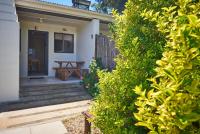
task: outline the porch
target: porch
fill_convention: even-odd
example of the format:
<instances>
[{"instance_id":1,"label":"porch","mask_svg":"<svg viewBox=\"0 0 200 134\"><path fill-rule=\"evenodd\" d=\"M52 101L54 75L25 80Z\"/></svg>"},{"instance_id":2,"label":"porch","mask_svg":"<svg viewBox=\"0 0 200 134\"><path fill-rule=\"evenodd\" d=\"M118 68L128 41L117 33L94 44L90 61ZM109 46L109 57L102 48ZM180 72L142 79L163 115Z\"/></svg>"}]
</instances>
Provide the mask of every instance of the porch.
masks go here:
<instances>
[{"instance_id":1,"label":"porch","mask_svg":"<svg viewBox=\"0 0 200 134\"><path fill-rule=\"evenodd\" d=\"M60 65L54 61L64 61L83 62L80 69L88 69L91 61L95 55L95 36L101 32L105 32L108 28L107 24L101 24L100 20L94 19L91 20L87 19L83 19L75 17L71 17L57 14L50 14L46 12L41 12L34 10L29 10L19 7L21 8L17 8L17 11L20 23L20 69L20 78L25 78L35 76L56 77L56 68Z\"/></svg>"},{"instance_id":2,"label":"porch","mask_svg":"<svg viewBox=\"0 0 200 134\"><path fill-rule=\"evenodd\" d=\"M31 1L21 0L11 1L3 0L3 3L0 3L0 6L4 7L6 14L1 16L3 22L1 35L2 39L1 60L1 81L0 88L1 86L0 102L15 101L21 99L20 79L23 78L23 79L39 77L55 77L56 68L60 66L54 61L80 61L85 63L80 69L88 69L90 63L95 54L95 35L108 32L108 23L112 22L112 16L96 13L89 11L85 11L60 5L38 1ZM27 82L33 86L38 86L42 83L51 84L64 83L55 79L52 80L48 79L47 81L43 80L32 80L31 82L28 80L24 80L25 86ZM12 12L12 15L7 15L8 12ZM9 4L11 8L6 8ZM66 81L71 81L71 77ZM75 73L79 72L73 70ZM8 38L12 36L12 39ZM23 83L22 79L21 83Z\"/></svg>"},{"instance_id":3,"label":"porch","mask_svg":"<svg viewBox=\"0 0 200 134\"><path fill-rule=\"evenodd\" d=\"M17 101L6 102L0 103L0 112L32 108L51 105L62 104L73 102L86 100L90 100L91 96L87 92L80 83L80 77L75 77L71 74L64 82L56 77L56 72L55 68L59 68L59 64L54 61L76 61L74 62L83 61L84 63L80 69L88 69L90 62L94 56L95 46L95 34L99 34L99 20L83 20L75 18L69 18L65 16L64 17L47 14L43 12L37 12L32 10L28 10L20 7L21 8L17 8L17 12L20 24L20 67L19 65L20 73L19 77L20 79L20 88L18 92L19 99L13 98L11 99Z\"/></svg>"}]
</instances>

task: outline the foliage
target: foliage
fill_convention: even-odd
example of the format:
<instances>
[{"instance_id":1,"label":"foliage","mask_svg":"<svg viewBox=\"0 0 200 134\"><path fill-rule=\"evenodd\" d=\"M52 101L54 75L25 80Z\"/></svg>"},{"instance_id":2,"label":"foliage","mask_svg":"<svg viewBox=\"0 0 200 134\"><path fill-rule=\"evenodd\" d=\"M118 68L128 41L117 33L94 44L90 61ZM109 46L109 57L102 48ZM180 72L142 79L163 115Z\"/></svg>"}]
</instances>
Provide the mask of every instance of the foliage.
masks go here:
<instances>
[{"instance_id":1,"label":"foliage","mask_svg":"<svg viewBox=\"0 0 200 134\"><path fill-rule=\"evenodd\" d=\"M87 89L91 96L95 97L99 94L98 81L97 71L102 69L103 68L101 62L101 60L99 59L95 59L97 60L92 60L91 65L90 63L89 70L90 68L89 74L86 74L83 79L83 83L86 89Z\"/></svg>"},{"instance_id":2,"label":"foliage","mask_svg":"<svg viewBox=\"0 0 200 134\"><path fill-rule=\"evenodd\" d=\"M136 125L145 127L149 129L151 133L180 134L195 134L200 133L200 52L199 54L200 46L200 2L196 0L178 0L175 6L162 7L162 11L158 12L151 10L147 11L146 9L142 14L145 18L156 22L158 28L162 33L166 34L167 41L166 46L162 59L157 61L156 74L155 76L149 79L152 83L150 91L142 90L143 88L140 86L136 87L134 90L139 96L135 103L138 107L138 112L134 114L139 121Z\"/></svg>"},{"instance_id":3,"label":"foliage","mask_svg":"<svg viewBox=\"0 0 200 134\"><path fill-rule=\"evenodd\" d=\"M103 2L105 1L100 0L96 0L97 2L98 3L93 3L92 6L96 11L100 13L104 13L108 14L110 9L112 8L108 5L108 3Z\"/></svg>"},{"instance_id":4,"label":"foliage","mask_svg":"<svg viewBox=\"0 0 200 134\"><path fill-rule=\"evenodd\" d=\"M116 69L111 72L107 72L101 71L98 73L99 77L99 81L100 95L96 99L92 106L90 112L95 116L91 121L104 133L108 134L135 133L142 133L143 128L132 125L137 121L132 115L136 110L134 103L136 95L132 89L137 85L142 84L147 90L150 85L146 79L155 75L153 68L155 68L156 60L160 59L162 55L163 47L165 43L165 38L164 34L157 30L155 23L148 20L144 20L141 14L146 8L150 10L155 9L156 11L160 11L162 6L165 5L167 6L173 4L172 0L165 1L165 0L159 3L160 0L157 0L146 2L146 0L129 0L126 5L126 9L124 10L122 16L114 12L115 16L115 21L112 27L113 32L113 37L116 43L119 54L116 59Z\"/></svg>"},{"instance_id":5,"label":"foliage","mask_svg":"<svg viewBox=\"0 0 200 134\"><path fill-rule=\"evenodd\" d=\"M126 0L94 0L98 3L95 3L91 6L95 7L95 10L99 12L108 13L109 13L109 9L113 9L112 8L116 9L120 12L122 12L124 9L125 3L128 1Z\"/></svg>"}]
</instances>

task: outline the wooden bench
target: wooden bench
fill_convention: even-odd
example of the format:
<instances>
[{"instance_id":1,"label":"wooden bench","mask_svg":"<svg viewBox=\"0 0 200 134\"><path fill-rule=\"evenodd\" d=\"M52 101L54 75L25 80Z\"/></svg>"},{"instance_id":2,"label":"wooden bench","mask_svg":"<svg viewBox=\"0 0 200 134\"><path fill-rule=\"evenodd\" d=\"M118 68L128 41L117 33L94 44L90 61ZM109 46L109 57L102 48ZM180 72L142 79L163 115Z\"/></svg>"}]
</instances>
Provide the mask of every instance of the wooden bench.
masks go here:
<instances>
[{"instance_id":1,"label":"wooden bench","mask_svg":"<svg viewBox=\"0 0 200 134\"><path fill-rule=\"evenodd\" d=\"M85 63L82 61L55 61L55 63L59 64L59 67L54 68L52 69L56 70L56 77L62 80L67 80L73 73L77 75L80 79L82 79L81 70L81 66ZM65 64L65 66L64 67L61 65Z\"/></svg>"},{"instance_id":2,"label":"wooden bench","mask_svg":"<svg viewBox=\"0 0 200 134\"><path fill-rule=\"evenodd\" d=\"M52 68L56 71L55 77L56 75L56 78L58 78L62 80L66 80L74 73L81 79L82 79L81 70L80 68L65 68L67 67L63 68L58 68L60 67L56 68Z\"/></svg>"}]
</instances>

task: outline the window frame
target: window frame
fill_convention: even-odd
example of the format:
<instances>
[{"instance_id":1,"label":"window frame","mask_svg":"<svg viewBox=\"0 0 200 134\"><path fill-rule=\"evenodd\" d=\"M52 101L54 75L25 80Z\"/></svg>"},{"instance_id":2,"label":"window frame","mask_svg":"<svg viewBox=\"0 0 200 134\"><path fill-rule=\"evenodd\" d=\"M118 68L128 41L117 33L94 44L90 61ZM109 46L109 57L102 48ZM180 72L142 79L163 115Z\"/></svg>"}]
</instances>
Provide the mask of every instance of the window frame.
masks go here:
<instances>
[{"instance_id":1,"label":"window frame","mask_svg":"<svg viewBox=\"0 0 200 134\"><path fill-rule=\"evenodd\" d=\"M74 54L75 45L74 38L74 34L64 33L54 32L54 53L63 53L70 54ZM62 46L64 51L64 35L68 35L72 36L72 41L73 45L72 43L73 47L73 48L72 52L63 52L65 51L60 52L56 52L55 49L55 38L56 34L62 34Z\"/></svg>"}]
</instances>

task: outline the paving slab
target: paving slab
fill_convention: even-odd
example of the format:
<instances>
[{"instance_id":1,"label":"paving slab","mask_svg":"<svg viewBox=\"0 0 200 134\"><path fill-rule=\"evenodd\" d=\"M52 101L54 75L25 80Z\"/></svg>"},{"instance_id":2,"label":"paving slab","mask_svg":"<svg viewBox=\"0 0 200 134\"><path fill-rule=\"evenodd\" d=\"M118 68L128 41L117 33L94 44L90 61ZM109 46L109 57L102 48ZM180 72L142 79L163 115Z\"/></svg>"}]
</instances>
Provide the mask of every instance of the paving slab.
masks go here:
<instances>
[{"instance_id":1,"label":"paving slab","mask_svg":"<svg viewBox=\"0 0 200 134\"><path fill-rule=\"evenodd\" d=\"M31 131L31 134L68 134L66 129L62 122L61 121L57 121L55 122L47 123L34 126L30 127Z\"/></svg>"},{"instance_id":2,"label":"paving slab","mask_svg":"<svg viewBox=\"0 0 200 134\"><path fill-rule=\"evenodd\" d=\"M5 129L0 131L0 134L68 134L67 130L64 125L61 121L53 121L55 122L51 122L42 124L34 125L27 127L23 127L15 128Z\"/></svg>"},{"instance_id":3,"label":"paving slab","mask_svg":"<svg viewBox=\"0 0 200 134\"><path fill-rule=\"evenodd\" d=\"M8 129L2 130L1 129L0 134L31 134L31 129L27 127L28 128L20 128Z\"/></svg>"}]
</instances>

